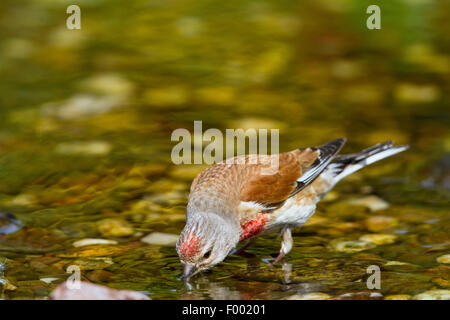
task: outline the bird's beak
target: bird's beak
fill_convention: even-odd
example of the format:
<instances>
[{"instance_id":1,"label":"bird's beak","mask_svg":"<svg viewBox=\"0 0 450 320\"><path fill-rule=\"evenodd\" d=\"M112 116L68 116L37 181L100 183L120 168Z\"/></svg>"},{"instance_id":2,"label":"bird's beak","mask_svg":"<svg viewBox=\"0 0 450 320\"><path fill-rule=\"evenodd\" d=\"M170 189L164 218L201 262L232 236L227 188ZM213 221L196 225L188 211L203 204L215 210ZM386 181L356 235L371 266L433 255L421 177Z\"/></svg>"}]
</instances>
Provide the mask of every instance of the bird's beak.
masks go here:
<instances>
[{"instance_id":1,"label":"bird's beak","mask_svg":"<svg viewBox=\"0 0 450 320\"><path fill-rule=\"evenodd\" d=\"M184 270L183 277L185 280L189 280L189 278L193 275L194 275L197 270L195 266L186 263L184 266Z\"/></svg>"}]
</instances>

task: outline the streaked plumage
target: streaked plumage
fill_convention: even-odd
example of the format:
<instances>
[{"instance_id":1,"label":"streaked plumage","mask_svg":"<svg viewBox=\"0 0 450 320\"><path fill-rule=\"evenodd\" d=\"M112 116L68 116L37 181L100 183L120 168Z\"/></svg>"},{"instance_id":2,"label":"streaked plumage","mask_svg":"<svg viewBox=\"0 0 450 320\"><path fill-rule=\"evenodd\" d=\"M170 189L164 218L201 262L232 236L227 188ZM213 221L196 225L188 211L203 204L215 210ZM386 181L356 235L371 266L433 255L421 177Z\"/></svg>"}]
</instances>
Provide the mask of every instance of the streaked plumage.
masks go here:
<instances>
[{"instance_id":1,"label":"streaked plumage","mask_svg":"<svg viewBox=\"0 0 450 320\"><path fill-rule=\"evenodd\" d=\"M199 174L192 183L187 212L186 225L177 243L177 250L181 260L185 267L185 276L189 277L199 271L210 268L224 259L239 242L264 234L281 232L283 237L281 252L275 262L280 261L292 248L291 229L304 224L315 212L316 203L344 177L371 163L405 150L407 146L393 146L392 142L385 142L355 154L337 155L346 139L336 139L320 147L299 149L277 155L251 155L236 157L211 166ZM270 160L278 160L278 170L271 174L266 174L271 164Z\"/></svg>"}]
</instances>

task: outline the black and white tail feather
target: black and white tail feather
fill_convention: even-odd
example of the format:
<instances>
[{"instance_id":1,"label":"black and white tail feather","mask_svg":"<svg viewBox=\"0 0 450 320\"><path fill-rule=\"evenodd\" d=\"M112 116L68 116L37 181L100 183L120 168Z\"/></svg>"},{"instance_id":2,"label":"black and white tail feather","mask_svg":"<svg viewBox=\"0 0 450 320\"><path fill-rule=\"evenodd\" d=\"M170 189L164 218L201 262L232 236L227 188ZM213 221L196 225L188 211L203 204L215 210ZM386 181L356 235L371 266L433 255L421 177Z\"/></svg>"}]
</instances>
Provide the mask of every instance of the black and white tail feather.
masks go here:
<instances>
[{"instance_id":1,"label":"black and white tail feather","mask_svg":"<svg viewBox=\"0 0 450 320\"><path fill-rule=\"evenodd\" d=\"M319 147L311 148L313 150L320 150L320 155L309 168L297 181L297 185L289 197L291 197L301 191L323 173L329 177L331 185L335 184L345 177L372 163L408 149L408 145L402 146L394 146L392 141L387 141L366 149L358 153L338 155L337 154L346 142L346 138L340 138L329 142Z\"/></svg>"},{"instance_id":2,"label":"black and white tail feather","mask_svg":"<svg viewBox=\"0 0 450 320\"><path fill-rule=\"evenodd\" d=\"M407 145L401 146L394 146L392 141L389 141L381 143L355 154L350 154L336 155L333 160L333 162L328 165L326 169L335 177L335 182L339 181L345 177L357 171L362 168L375 162L401 152L409 148Z\"/></svg>"}]
</instances>

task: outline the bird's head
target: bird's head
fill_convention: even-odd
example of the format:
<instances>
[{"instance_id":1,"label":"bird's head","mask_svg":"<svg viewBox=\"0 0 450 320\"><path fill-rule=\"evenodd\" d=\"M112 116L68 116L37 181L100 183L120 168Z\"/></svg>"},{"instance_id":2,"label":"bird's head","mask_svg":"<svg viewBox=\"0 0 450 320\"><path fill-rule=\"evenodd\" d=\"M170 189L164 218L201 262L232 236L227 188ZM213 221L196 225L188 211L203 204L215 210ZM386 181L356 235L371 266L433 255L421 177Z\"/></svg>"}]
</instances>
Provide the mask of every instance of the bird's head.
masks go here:
<instances>
[{"instance_id":1,"label":"bird's head","mask_svg":"<svg viewBox=\"0 0 450 320\"><path fill-rule=\"evenodd\" d=\"M233 223L214 213L208 213L198 212L190 216L177 242L177 251L181 262L184 266L184 278L188 279L197 273L211 268L225 259L231 250L235 248L239 240L239 231Z\"/></svg>"}]
</instances>

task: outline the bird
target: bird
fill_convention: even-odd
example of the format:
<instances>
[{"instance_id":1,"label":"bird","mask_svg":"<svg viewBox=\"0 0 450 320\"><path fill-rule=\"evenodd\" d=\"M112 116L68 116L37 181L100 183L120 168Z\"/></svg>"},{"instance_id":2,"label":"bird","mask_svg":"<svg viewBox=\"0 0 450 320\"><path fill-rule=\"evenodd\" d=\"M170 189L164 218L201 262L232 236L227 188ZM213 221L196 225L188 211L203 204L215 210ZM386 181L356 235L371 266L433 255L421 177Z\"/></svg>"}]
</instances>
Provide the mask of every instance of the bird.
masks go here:
<instances>
[{"instance_id":1,"label":"bird","mask_svg":"<svg viewBox=\"0 0 450 320\"><path fill-rule=\"evenodd\" d=\"M317 147L301 148L273 155L242 155L227 159L208 167L197 175L191 184L186 213L186 223L176 243L176 249L183 268L183 279L188 280L197 273L210 269L221 262L242 242L247 241L238 251L244 250L259 236L275 233L281 234L281 248L277 257L273 263L278 263L291 251L293 244L292 229L303 225L315 212L317 203L343 178L370 164L408 149L407 145L397 146L391 141L380 143L357 153L347 154L338 154L345 143L346 138L339 138ZM269 171L275 162L277 165L276 170Z\"/></svg>"}]
</instances>

